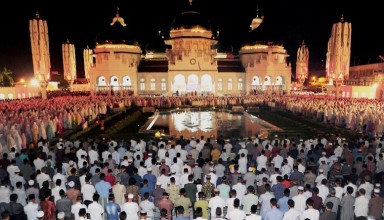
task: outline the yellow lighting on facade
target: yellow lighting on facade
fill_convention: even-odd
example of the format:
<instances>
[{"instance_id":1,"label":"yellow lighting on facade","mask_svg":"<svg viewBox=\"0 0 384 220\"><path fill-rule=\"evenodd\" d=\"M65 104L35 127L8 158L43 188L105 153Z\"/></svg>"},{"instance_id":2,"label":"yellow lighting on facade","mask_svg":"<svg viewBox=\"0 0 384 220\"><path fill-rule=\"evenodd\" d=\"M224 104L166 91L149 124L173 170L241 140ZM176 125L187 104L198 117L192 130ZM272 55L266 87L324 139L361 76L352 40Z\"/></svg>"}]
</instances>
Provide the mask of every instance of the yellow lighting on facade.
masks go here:
<instances>
[{"instance_id":1,"label":"yellow lighting on facade","mask_svg":"<svg viewBox=\"0 0 384 220\"><path fill-rule=\"evenodd\" d=\"M39 85L39 81L37 79L33 79L30 81L30 85L36 87L40 86Z\"/></svg>"},{"instance_id":2,"label":"yellow lighting on facade","mask_svg":"<svg viewBox=\"0 0 384 220\"><path fill-rule=\"evenodd\" d=\"M104 44L100 45L97 45L96 48L101 49L140 49L140 47L135 45L118 44Z\"/></svg>"}]
</instances>

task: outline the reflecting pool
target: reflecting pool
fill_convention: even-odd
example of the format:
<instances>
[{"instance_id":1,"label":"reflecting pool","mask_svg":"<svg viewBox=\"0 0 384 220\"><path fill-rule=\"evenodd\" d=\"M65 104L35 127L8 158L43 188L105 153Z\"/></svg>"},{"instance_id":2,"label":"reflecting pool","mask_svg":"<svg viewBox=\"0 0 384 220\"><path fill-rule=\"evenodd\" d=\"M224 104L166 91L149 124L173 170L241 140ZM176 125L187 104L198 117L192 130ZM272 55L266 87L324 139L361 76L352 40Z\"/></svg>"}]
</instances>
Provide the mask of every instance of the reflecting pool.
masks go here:
<instances>
[{"instance_id":1,"label":"reflecting pool","mask_svg":"<svg viewBox=\"0 0 384 220\"><path fill-rule=\"evenodd\" d=\"M155 112L145 125L141 127L140 132L147 133L160 131L163 135L170 136L179 137L182 135L186 138L194 137L199 138L202 136L207 137L217 137L222 134L225 137L229 137L233 135L236 137L253 137L257 134L260 136L267 136L270 131L282 130L281 129L255 116L244 111L236 112L228 110L203 110L196 108L198 109L190 109L176 110L165 112Z\"/></svg>"}]
</instances>

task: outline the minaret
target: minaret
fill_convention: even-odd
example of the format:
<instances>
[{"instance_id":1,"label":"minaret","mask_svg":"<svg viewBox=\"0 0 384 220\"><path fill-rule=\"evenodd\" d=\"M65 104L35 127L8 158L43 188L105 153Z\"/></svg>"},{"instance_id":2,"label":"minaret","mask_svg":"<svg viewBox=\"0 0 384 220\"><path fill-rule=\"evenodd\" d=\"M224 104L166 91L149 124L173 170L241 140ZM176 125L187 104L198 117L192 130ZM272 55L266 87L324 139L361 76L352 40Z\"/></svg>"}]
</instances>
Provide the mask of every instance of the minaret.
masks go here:
<instances>
[{"instance_id":1,"label":"minaret","mask_svg":"<svg viewBox=\"0 0 384 220\"><path fill-rule=\"evenodd\" d=\"M64 74L64 78L68 83L71 88L72 84L76 78L76 60L75 49L74 44L71 44L67 38L67 42L62 45L63 62Z\"/></svg>"},{"instance_id":2,"label":"minaret","mask_svg":"<svg viewBox=\"0 0 384 220\"><path fill-rule=\"evenodd\" d=\"M342 15L340 22L333 24L331 36L328 42L328 47L326 65L326 72L329 83L335 85L336 89L336 99L339 95L339 87L343 84L344 80L348 79L349 75L350 60L351 48L351 23L345 22Z\"/></svg>"},{"instance_id":3,"label":"minaret","mask_svg":"<svg viewBox=\"0 0 384 220\"><path fill-rule=\"evenodd\" d=\"M88 44L87 47L87 48L83 50L84 67L85 77L89 83L90 77L89 72L90 74L90 69L93 65L93 56L94 58L93 50L89 48Z\"/></svg>"},{"instance_id":4,"label":"minaret","mask_svg":"<svg viewBox=\"0 0 384 220\"><path fill-rule=\"evenodd\" d=\"M297 54L296 69L296 78L297 82L300 84L301 88L304 82L308 77L308 70L309 56L309 52L308 48L303 41L301 45L298 50Z\"/></svg>"},{"instance_id":5,"label":"minaret","mask_svg":"<svg viewBox=\"0 0 384 220\"><path fill-rule=\"evenodd\" d=\"M33 64L34 73L34 77L39 81L41 90L42 98L47 100L46 88L50 79L50 71L51 67L50 60L49 44L48 31L47 21L41 19L39 14L37 11L35 18L29 21L29 26L31 43Z\"/></svg>"}]
</instances>

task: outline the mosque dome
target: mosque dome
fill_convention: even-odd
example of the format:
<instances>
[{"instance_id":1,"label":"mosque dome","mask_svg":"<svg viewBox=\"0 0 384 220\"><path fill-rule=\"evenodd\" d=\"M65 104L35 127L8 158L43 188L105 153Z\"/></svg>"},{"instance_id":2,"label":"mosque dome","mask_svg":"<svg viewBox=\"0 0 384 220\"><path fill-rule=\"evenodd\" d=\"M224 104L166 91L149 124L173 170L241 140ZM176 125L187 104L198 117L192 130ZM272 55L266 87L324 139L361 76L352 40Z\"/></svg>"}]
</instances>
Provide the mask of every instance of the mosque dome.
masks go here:
<instances>
[{"instance_id":1,"label":"mosque dome","mask_svg":"<svg viewBox=\"0 0 384 220\"><path fill-rule=\"evenodd\" d=\"M211 26L209 21L197 11L189 10L191 11L185 11L183 12L174 19L171 25L171 30L187 29L200 28L209 31L211 30Z\"/></svg>"},{"instance_id":2,"label":"mosque dome","mask_svg":"<svg viewBox=\"0 0 384 220\"><path fill-rule=\"evenodd\" d=\"M159 35L158 35L150 42L145 45L145 52L148 53L164 53L166 51L167 47L165 43L164 42L164 37L161 33L161 31L159 31Z\"/></svg>"}]
</instances>

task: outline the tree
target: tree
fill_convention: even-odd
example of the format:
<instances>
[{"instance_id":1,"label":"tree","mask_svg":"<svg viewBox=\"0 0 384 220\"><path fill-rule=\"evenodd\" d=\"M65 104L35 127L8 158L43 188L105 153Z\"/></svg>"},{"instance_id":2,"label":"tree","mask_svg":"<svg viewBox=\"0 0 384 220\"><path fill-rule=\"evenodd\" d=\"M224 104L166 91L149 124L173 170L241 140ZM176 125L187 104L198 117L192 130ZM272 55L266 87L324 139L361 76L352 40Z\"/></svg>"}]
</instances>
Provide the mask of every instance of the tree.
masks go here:
<instances>
[{"instance_id":1,"label":"tree","mask_svg":"<svg viewBox=\"0 0 384 220\"><path fill-rule=\"evenodd\" d=\"M4 67L2 71L0 73L0 86L9 87L13 86L14 82L13 75L12 71L11 71L5 67Z\"/></svg>"}]
</instances>

